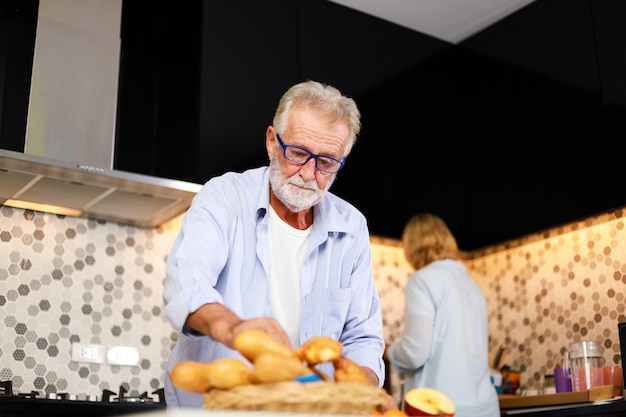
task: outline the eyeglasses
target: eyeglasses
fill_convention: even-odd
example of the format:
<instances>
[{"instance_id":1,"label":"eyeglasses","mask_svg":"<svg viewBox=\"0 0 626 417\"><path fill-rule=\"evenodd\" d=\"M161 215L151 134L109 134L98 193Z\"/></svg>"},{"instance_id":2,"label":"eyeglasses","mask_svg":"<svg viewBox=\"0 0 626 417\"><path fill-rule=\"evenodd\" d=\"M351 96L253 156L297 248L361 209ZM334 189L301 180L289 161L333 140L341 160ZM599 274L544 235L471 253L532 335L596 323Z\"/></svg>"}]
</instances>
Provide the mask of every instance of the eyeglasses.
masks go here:
<instances>
[{"instance_id":1,"label":"eyeglasses","mask_svg":"<svg viewBox=\"0 0 626 417\"><path fill-rule=\"evenodd\" d=\"M317 169L323 172L334 174L340 171L343 167L345 162L345 158L338 160L331 157L314 154L303 148L296 146L284 144L279 134L276 132L276 137L283 150L284 156L289 161L299 165L305 165L311 158L315 159Z\"/></svg>"}]
</instances>

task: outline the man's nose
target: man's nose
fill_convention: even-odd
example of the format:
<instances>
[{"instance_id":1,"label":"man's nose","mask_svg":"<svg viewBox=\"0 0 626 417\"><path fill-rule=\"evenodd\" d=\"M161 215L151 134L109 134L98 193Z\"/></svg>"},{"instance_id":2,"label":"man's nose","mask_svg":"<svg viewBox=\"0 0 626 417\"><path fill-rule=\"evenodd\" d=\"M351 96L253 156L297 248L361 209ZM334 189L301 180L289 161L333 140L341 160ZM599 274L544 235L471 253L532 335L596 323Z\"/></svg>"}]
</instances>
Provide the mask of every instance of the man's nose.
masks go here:
<instances>
[{"instance_id":1,"label":"man's nose","mask_svg":"<svg viewBox=\"0 0 626 417\"><path fill-rule=\"evenodd\" d=\"M301 167L300 171L302 178L306 181L308 181L315 178L316 165L316 161L317 162L315 158L311 158Z\"/></svg>"}]
</instances>

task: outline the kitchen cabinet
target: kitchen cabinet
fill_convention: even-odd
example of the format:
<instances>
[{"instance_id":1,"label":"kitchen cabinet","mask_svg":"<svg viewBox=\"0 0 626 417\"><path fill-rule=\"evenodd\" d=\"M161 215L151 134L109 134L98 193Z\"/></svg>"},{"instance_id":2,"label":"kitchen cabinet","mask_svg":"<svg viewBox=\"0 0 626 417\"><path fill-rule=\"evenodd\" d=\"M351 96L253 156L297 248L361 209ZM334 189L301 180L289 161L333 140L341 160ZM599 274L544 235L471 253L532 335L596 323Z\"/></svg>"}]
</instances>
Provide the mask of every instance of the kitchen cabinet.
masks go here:
<instances>
[{"instance_id":1,"label":"kitchen cabinet","mask_svg":"<svg viewBox=\"0 0 626 417\"><path fill-rule=\"evenodd\" d=\"M189 0L179 4L164 0L148 1L122 1L120 68L114 168L120 170L179 180L195 178L193 159L197 149L197 133L200 68L200 55L202 36L202 0Z\"/></svg>"},{"instance_id":2,"label":"kitchen cabinet","mask_svg":"<svg viewBox=\"0 0 626 417\"><path fill-rule=\"evenodd\" d=\"M626 116L624 80L613 71L626 71L622 51L626 45L623 26L615 21L626 18L626 8L617 1L556 0L535 2L449 50L445 50L399 77L387 80L384 86L360 98L367 111L360 147L354 149L354 158L363 161L385 161L384 168L375 169L350 159L334 187L368 215L372 234L399 238L405 222L416 211L427 210L440 214L452 228L462 249L472 250L524 236L626 205L626 195L619 192L620 164L617 160L626 150L623 139L626 128L617 124ZM574 138L584 138L581 145L574 145Z\"/></svg>"},{"instance_id":3,"label":"kitchen cabinet","mask_svg":"<svg viewBox=\"0 0 626 417\"><path fill-rule=\"evenodd\" d=\"M23 153L27 118L32 65L39 0L7 0L0 2L0 148Z\"/></svg>"},{"instance_id":4,"label":"kitchen cabinet","mask_svg":"<svg viewBox=\"0 0 626 417\"><path fill-rule=\"evenodd\" d=\"M283 91L298 80L299 61L298 56L298 29L300 17L299 3L288 0L270 0L261 2L247 2L244 8L237 2L204 2L201 67L197 146L195 164L198 181L202 183L214 176L230 170L238 171L266 163L265 130L272 122L274 109Z\"/></svg>"}]
</instances>

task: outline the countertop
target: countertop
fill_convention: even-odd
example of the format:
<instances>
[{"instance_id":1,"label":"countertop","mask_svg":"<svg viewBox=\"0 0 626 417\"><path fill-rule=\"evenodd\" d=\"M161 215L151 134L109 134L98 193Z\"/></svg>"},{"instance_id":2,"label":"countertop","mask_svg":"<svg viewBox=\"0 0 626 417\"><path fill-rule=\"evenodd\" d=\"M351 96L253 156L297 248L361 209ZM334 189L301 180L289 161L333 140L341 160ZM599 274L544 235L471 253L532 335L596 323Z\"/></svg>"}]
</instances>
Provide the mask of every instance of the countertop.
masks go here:
<instances>
[{"instance_id":1,"label":"countertop","mask_svg":"<svg viewBox=\"0 0 626 417\"><path fill-rule=\"evenodd\" d=\"M166 410L128 415L124 417L205 417L209 416L214 417L283 417L288 416L309 417L329 417L329 414L288 413L278 412L250 411L229 411L182 409L170 409ZM333 414L332 417L356 417L353 415L341 415Z\"/></svg>"},{"instance_id":2,"label":"countertop","mask_svg":"<svg viewBox=\"0 0 626 417\"><path fill-rule=\"evenodd\" d=\"M626 416L626 400L621 396L610 399L592 402L533 407L525 408L505 409L501 410L501 416L542 417L568 417L572 416L583 417L589 416L608 417L621 417Z\"/></svg>"},{"instance_id":3,"label":"countertop","mask_svg":"<svg viewBox=\"0 0 626 417\"><path fill-rule=\"evenodd\" d=\"M519 409L503 410L502 416L541 417L583 417L587 416L602 417L622 417L626 415L626 400L621 396L610 399L589 403L574 404L545 407L536 407L524 409ZM167 409L169 410L158 411L136 414L132 416L137 417L249 417L284 417L286 413L279 413L256 411L218 411L183 409ZM328 414L303 414L298 413L298 417L329 417ZM337 414L332 417L342 417ZM354 417L353 415L343 417Z\"/></svg>"}]
</instances>

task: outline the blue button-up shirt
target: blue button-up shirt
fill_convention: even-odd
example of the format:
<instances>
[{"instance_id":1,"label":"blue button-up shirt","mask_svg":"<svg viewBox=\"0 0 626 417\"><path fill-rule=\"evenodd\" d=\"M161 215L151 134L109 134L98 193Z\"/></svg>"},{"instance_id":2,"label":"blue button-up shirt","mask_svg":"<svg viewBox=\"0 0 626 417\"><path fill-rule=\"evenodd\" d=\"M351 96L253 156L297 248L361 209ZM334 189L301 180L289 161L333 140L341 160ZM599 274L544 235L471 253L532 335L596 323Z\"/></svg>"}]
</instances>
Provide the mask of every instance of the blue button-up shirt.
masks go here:
<instances>
[{"instance_id":1,"label":"blue button-up shirt","mask_svg":"<svg viewBox=\"0 0 626 417\"><path fill-rule=\"evenodd\" d=\"M207 363L222 357L243 358L239 353L208 337L195 333L184 325L188 315L207 303L222 303L243 319L271 315L268 288L270 245L268 212L269 200L269 168L263 167L240 173L228 173L207 182L197 195L184 217L181 229L167 261L167 275L163 293L166 315L179 335L179 340L171 353L165 380L166 400L169 406L202 408L202 396L175 389L169 379L169 370L184 359ZM344 347L343 354L363 366L369 367L377 373L381 387L384 381L384 365L382 359L384 348L380 302L373 278L369 234L365 217L356 208L328 191L314 209L314 220L301 274L300 344L316 335L323 335L341 341ZM332 364L325 364L321 369L332 376Z\"/></svg>"}]
</instances>

